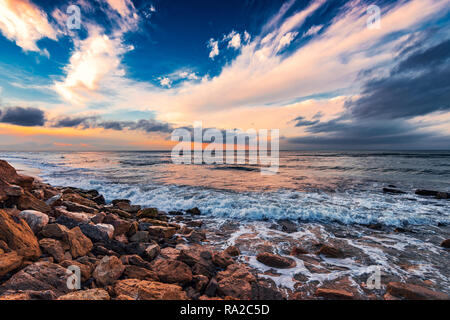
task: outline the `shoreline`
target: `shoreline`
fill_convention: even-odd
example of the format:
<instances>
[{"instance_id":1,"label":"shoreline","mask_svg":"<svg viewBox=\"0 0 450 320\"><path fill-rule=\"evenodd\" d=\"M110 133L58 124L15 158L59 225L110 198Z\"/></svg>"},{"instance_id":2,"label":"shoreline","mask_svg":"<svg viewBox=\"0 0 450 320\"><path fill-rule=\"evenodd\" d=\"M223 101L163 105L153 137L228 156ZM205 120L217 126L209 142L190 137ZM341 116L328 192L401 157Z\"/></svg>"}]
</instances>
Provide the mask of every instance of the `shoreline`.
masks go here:
<instances>
[{"instance_id":1,"label":"shoreline","mask_svg":"<svg viewBox=\"0 0 450 320\"><path fill-rule=\"evenodd\" d=\"M89 300L98 298L119 300L140 299L188 299L197 300L220 299L272 300L279 299L410 299L416 297L427 299L449 299L448 295L430 282L415 280L409 283L400 277L389 276L380 289L374 290L367 288L367 279L355 279L351 273L345 271L346 265L356 265L354 260L372 259L336 236L342 229L314 224L293 225L285 222L271 228L240 231L242 226L238 222L218 226L202 215L198 208L169 212L164 212L154 208L142 208L126 199L117 199L108 204L96 190L84 190L68 187L53 187L35 178L21 176L3 160L0 165L2 186L0 224L0 293L0 299L73 299ZM77 266L82 273L81 290L70 290L67 286L66 267ZM260 242L261 230L275 237ZM275 280L282 283L288 280L295 284L290 288L282 287ZM353 232L368 232L360 227L351 227ZM342 239L351 239L351 233L341 235ZM35 278L29 276L37 271L41 274ZM335 238L329 239L328 234L334 234ZM447 249L442 249L443 254L449 254ZM21 167L22 172L33 173ZM372 226L375 235L378 227Z\"/></svg>"}]
</instances>

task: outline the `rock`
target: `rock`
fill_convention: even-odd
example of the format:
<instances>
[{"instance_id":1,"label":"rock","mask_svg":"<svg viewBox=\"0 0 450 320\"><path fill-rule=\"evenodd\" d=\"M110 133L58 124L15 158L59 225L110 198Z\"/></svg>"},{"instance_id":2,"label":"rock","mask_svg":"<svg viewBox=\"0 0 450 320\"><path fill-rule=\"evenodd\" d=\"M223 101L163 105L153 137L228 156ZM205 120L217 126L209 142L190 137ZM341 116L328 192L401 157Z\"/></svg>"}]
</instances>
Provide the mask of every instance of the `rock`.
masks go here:
<instances>
[{"instance_id":1,"label":"rock","mask_svg":"<svg viewBox=\"0 0 450 320\"><path fill-rule=\"evenodd\" d=\"M441 244L442 247L446 248L450 248L450 239L445 239L447 240L444 240Z\"/></svg>"},{"instance_id":2,"label":"rock","mask_svg":"<svg viewBox=\"0 0 450 320\"><path fill-rule=\"evenodd\" d=\"M233 246L230 246L225 249L225 253L226 253L231 256L234 257L236 257L240 255L240 251L237 247Z\"/></svg>"},{"instance_id":3,"label":"rock","mask_svg":"<svg viewBox=\"0 0 450 320\"><path fill-rule=\"evenodd\" d=\"M79 227L76 227L72 229L67 233L67 241L70 246L70 252L73 258L77 258L77 257L86 255L88 252L92 250L93 246L92 242L89 238L84 235Z\"/></svg>"},{"instance_id":4,"label":"rock","mask_svg":"<svg viewBox=\"0 0 450 320\"><path fill-rule=\"evenodd\" d=\"M67 282L68 274L66 273L66 269L56 264L48 262L38 262L28 266L15 274L0 287L0 294L2 294L6 291L11 290L15 291L22 290L42 291L46 290L50 290L57 296L67 293L69 290L67 286Z\"/></svg>"},{"instance_id":5,"label":"rock","mask_svg":"<svg viewBox=\"0 0 450 320\"><path fill-rule=\"evenodd\" d=\"M415 192L415 194L425 196L436 196L438 193L438 191L428 190L421 189L417 189Z\"/></svg>"},{"instance_id":6,"label":"rock","mask_svg":"<svg viewBox=\"0 0 450 320\"><path fill-rule=\"evenodd\" d=\"M281 227L282 232L291 233L297 232L297 225L293 222L289 220L279 220L278 223Z\"/></svg>"},{"instance_id":7,"label":"rock","mask_svg":"<svg viewBox=\"0 0 450 320\"><path fill-rule=\"evenodd\" d=\"M86 213L82 212L76 212L68 211L63 207L54 207L55 212L59 215L57 222L61 224L66 224L62 222L61 222L64 218L65 217L75 221L75 223L79 224L80 223L89 223L90 220L92 216ZM66 225L69 227L70 229L70 225Z\"/></svg>"},{"instance_id":8,"label":"rock","mask_svg":"<svg viewBox=\"0 0 450 320\"><path fill-rule=\"evenodd\" d=\"M301 247L297 246L296 246L294 247L293 247L290 253L290 255L295 256L297 257L302 255L304 254L308 254L309 252L305 249Z\"/></svg>"},{"instance_id":9,"label":"rock","mask_svg":"<svg viewBox=\"0 0 450 320\"><path fill-rule=\"evenodd\" d=\"M49 290L40 291L28 290L7 290L1 295L0 296L0 300L51 300L55 300L57 297L53 291Z\"/></svg>"},{"instance_id":10,"label":"rock","mask_svg":"<svg viewBox=\"0 0 450 320\"><path fill-rule=\"evenodd\" d=\"M285 298L284 296L277 287L275 283L272 279L258 279L257 282L252 282L252 300L282 300Z\"/></svg>"},{"instance_id":11,"label":"rock","mask_svg":"<svg viewBox=\"0 0 450 320\"><path fill-rule=\"evenodd\" d=\"M68 228L71 229L81 224L82 223L87 224L87 222L81 222L74 219L70 217L64 215L60 215L56 220L55 223L62 225L63 225Z\"/></svg>"},{"instance_id":12,"label":"rock","mask_svg":"<svg viewBox=\"0 0 450 320\"><path fill-rule=\"evenodd\" d=\"M212 278L209 282L206 288L205 289L204 294L210 297L214 297L216 294L216 293L218 286L217 280L214 278Z\"/></svg>"},{"instance_id":13,"label":"rock","mask_svg":"<svg viewBox=\"0 0 450 320\"><path fill-rule=\"evenodd\" d=\"M114 236L125 234L127 233L131 226L131 222L125 220L120 218L113 214L108 214L105 218L103 222L105 224L109 224L113 226L114 228Z\"/></svg>"},{"instance_id":14,"label":"rock","mask_svg":"<svg viewBox=\"0 0 450 320\"><path fill-rule=\"evenodd\" d=\"M103 195L100 195L93 197L92 200L93 201L97 204L100 205L105 205L106 203L105 199Z\"/></svg>"},{"instance_id":15,"label":"rock","mask_svg":"<svg viewBox=\"0 0 450 320\"><path fill-rule=\"evenodd\" d=\"M396 194L406 194L406 192L396 189L392 188L383 188L383 192L385 193Z\"/></svg>"},{"instance_id":16,"label":"rock","mask_svg":"<svg viewBox=\"0 0 450 320\"><path fill-rule=\"evenodd\" d=\"M176 260L172 260L168 259L166 260L161 260L154 261L152 269L155 270L160 280L165 283L171 283L184 285L192 281L192 276L193 278L192 272L188 265L180 261Z\"/></svg>"},{"instance_id":17,"label":"rock","mask_svg":"<svg viewBox=\"0 0 450 320\"><path fill-rule=\"evenodd\" d=\"M7 200L10 197L19 197L25 194L22 188L18 186L9 184L8 182L4 181L0 178L0 202Z\"/></svg>"},{"instance_id":18,"label":"rock","mask_svg":"<svg viewBox=\"0 0 450 320\"><path fill-rule=\"evenodd\" d=\"M91 220L94 224L98 224L102 223L104 219L106 216L107 215L103 212L99 212L99 213L95 215L95 216L91 218Z\"/></svg>"},{"instance_id":19,"label":"rock","mask_svg":"<svg viewBox=\"0 0 450 320\"><path fill-rule=\"evenodd\" d=\"M54 223L56 224L49 224L45 226L44 227L41 232L41 235L48 238L51 238L63 240L67 240L67 234L69 231L69 229L63 225L58 224Z\"/></svg>"},{"instance_id":20,"label":"rock","mask_svg":"<svg viewBox=\"0 0 450 320\"><path fill-rule=\"evenodd\" d=\"M225 297L228 296L238 299L249 300L252 296L252 284L257 280L244 266L237 264L233 264L228 266L226 270L222 271L217 274L217 284L218 282L217 293L220 295Z\"/></svg>"},{"instance_id":21,"label":"rock","mask_svg":"<svg viewBox=\"0 0 450 320\"><path fill-rule=\"evenodd\" d=\"M334 289L322 288L318 288L315 293L316 296L319 296L328 299L336 300L345 299L354 299L354 297L353 293L342 289Z\"/></svg>"},{"instance_id":22,"label":"rock","mask_svg":"<svg viewBox=\"0 0 450 320\"><path fill-rule=\"evenodd\" d=\"M149 233L146 231L138 231L132 235L129 239L132 242L148 242L149 238Z\"/></svg>"},{"instance_id":23,"label":"rock","mask_svg":"<svg viewBox=\"0 0 450 320\"><path fill-rule=\"evenodd\" d=\"M136 213L142 208L138 205L130 205L130 203L126 202L118 202L114 204L114 206L123 211L125 211L129 213Z\"/></svg>"},{"instance_id":24,"label":"rock","mask_svg":"<svg viewBox=\"0 0 450 320\"><path fill-rule=\"evenodd\" d=\"M344 258L347 256L346 255L341 249L325 244L321 246L317 253L319 256L320 254L330 258Z\"/></svg>"},{"instance_id":25,"label":"rock","mask_svg":"<svg viewBox=\"0 0 450 320\"><path fill-rule=\"evenodd\" d=\"M0 240L2 240L7 244L9 248L16 251L20 255L27 259L36 259L40 257L41 253L38 242L33 232L27 223L22 219L17 218L9 216L4 210L0 210Z\"/></svg>"},{"instance_id":26,"label":"rock","mask_svg":"<svg viewBox=\"0 0 450 320\"><path fill-rule=\"evenodd\" d=\"M225 269L225 268L234 263L234 261L227 253L223 252L214 252L212 256L212 259L213 263L221 268Z\"/></svg>"},{"instance_id":27,"label":"rock","mask_svg":"<svg viewBox=\"0 0 450 320\"><path fill-rule=\"evenodd\" d=\"M205 288L206 288L210 281L209 278L203 275L194 275L193 278L193 287L199 292L203 292Z\"/></svg>"},{"instance_id":28,"label":"rock","mask_svg":"<svg viewBox=\"0 0 450 320\"><path fill-rule=\"evenodd\" d=\"M199 231L195 230L186 236L185 237L188 242L193 243L199 243L206 240L206 233L203 231Z\"/></svg>"},{"instance_id":29,"label":"rock","mask_svg":"<svg viewBox=\"0 0 450 320\"><path fill-rule=\"evenodd\" d=\"M15 251L10 251L12 252L1 254L0 255L0 278L2 277L11 271L12 271L18 268L22 265L23 257L18 255Z\"/></svg>"},{"instance_id":30,"label":"rock","mask_svg":"<svg viewBox=\"0 0 450 320\"><path fill-rule=\"evenodd\" d=\"M158 210L155 208L146 208L139 211L136 216L138 219L147 218L157 218L158 216Z\"/></svg>"},{"instance_id":31,"label":"rock","mask_svg":"<svg viewBox=\"0 0 450 320\"><path fill-rule=\"evenodd\" d=\"M107 291L103 289L95 288L97 289L92 289L77 291L70 293L67 294L59 297L58 300L110 300L110 297Z\"/></svg>"},{"instance_id":32,"label":"rock","mask_svg":"<svg viewBox=\"0 0 450 320\"><path fill-rule=\"evenodd\" d=\"M136 255L124 255L120 257L120 258L123 264L128 264L137 266L142 267L147 269L151 269L151 264L148 262L142 259L140 256Z\"/></svg>"},{"instance_id":33,"label":"rock","mask_svg":"<svg viewBox=\"0 0 450 320\"><path fill-rule=\"evenodd\" d=\"M114 290L117 296L125 296L129 297L134 300L187 300L187 296L180 286L171 284L166 284L158 282L152 281L143 281L136 279L127 279L123 280L117 281L114 287Z\"/></svg>"},{"instance_id":34,"label":"rock","mask_svg":"<svg viewBox=\"0 0 450 320\"><path fill-rule=\"evenodd\" d=\"M439 199L450 199L450 193L443 192L439 192L436 194L436 198Z\"/></svg>"},{"instance_id":35,"label":"rock","mask_svg":"<svg viewBox=\"0 0 450 320\"><path fill-rule=\"evenodd\" d=\"M124 272L125 268L122 263L121 260L114 256L105 256L100 262L95 269L93 275L95 279L97 284L104 286L113 284L122 274Z\"/></svg>"},{"instance_id":36,"label":"rock","mask_svg":"<svg viewBox=\"0 0 450 320\"><path fill-rule=\"evenodd\" d=\"M46 199L46 204L50 206L53 206L57 201L61 199L62 195L60 194L59 194L52 196L52 197L47 200Z\"/></svg>"},{"instance_id":37,"label":"rock","mask_svg":"<svg viewBox=\"0 0 450 320\"><path fill-rule=\"evenodd\" d=\"M196 207L186 210L186 213L192 215L201 215L201 210L200 212L199 208Z\"/></svg>"},{"instance_id":38,"label":"rock","mask_svg":"<svg viewBox=\"0 0 450 320\"><path fill-rule=\"evenodd\" d=\"M387 292L394 297L398 297L410 300L449 300L450 296L442 292L438 292L418 285L396 282L390 282L387 286Z\"/></svg>"},{"instance_id":39,"label":"rock","mask_svg":"<svg viewBox=\"0 0 450 320\"><path fill-rule=\"evenodd\" d=\"M124 276L127 278L143 280L148 280L159 281L159 279L156 273L155 272L142 267L140 267L133 265L128 265L126 266L125 267Z\"/></svg>"},{"instance_id":40,"label":"rock","mask_svg":"<svg viewBox=\"0 0 450 320\"><path fill-rule=\"evenodd\" d=\"M81 205L91 208L97 208L97 203L80 195L76 193L65 193L63 196L63 201L67 201Z\"/></svg>"},{"instance_id":41,"label":"rock","mask_svg":"<svg viewBox=\"0 0 450 320\"><path fill-rule=\"evenodd\" d=\"M121 203L131 204L131 200L127 199L115 199L110 202L114 205L118 205L116 204Z\"/></svg>"},{"instance_id":42,"label":"rock","mask_svg":"<svg viewBox=\"0 0 450 320\"><path fill-rule=\"evenodd\" d=\"M65 259L64 254L64 250L60 242L57 240L49 238L44 238L39 241L39 244L43 251L49 254L50 255L54 258L56 262L60 262L64 260Z\"/></svg>"},{"instance_id":43,"label":"rock","mask_svg":"<svg viewBox=\"0 0 450 320\"><path fill-rule=\"evenodd\" d=\"M97 209L87 206L77 203L69 201L63 201L61 205L67 208L65 209L71 212L77 212L86 213L95 214L99 211Z\"/></svg>"},{"instance_id":44,"label":"rock","mask_svg":"<svg viewBox=\"0 0 450 320\"><path fill-rule=\"evenodd\" d=\"M153 260L154 259L158 256L160 252L160 248L158 244L152 244L148 246L147 247L145 250L146 256L149 260Z\"/></svg>"},{"instance_id":45,"label":"rock","mask_svg":"<svg viewBox=\"0 0 450 320\"><path fill-rule=\"evenodd\" d=\"M84 224L79 224L78 227L80 228L84 235L85 235L90 239L95 242L107 241L113 237L114 229L115 228L111 225L107 224L100 224L94 225L88 224L82 223Z\"/></svg>"},{"instance_id":46,"label":"rock","mask_svg":"<svg viewBox=\"0 0 450 320\"><path fill-rule=\"evenodd\" d=\"M161 238L168 239L172 237L176 233L176 229L172 227L153 226L149 226L147 230L149 234L150 238L157 240Z\"/></svg>"},{"instance_id":47,"label":"rock","mask_svg":"<svg viewBox=\"0 0 450 320\"><path fill-rule=\"evenodd\" d=\"M266 252L263 252L258 254L256 259L260 262L270 267L279 268L292 268L296 266L296 262L292 259L287 257L283 257L278 255Z\"/></svg>"},{"instance_id":48,"label":"rock","mask_svg":"<svg viewBox=\"0 0 450 320\"><path fill-rule=\"evenodd\" d=\"M91 276L93 268L93 264L87 264L76 261L70 260L65 260L60 263L61 267L67 268L71 266L76 266L80 268L81 276L81 281L84 282L88 280Z\"/></svg>"},{"instance_id":49,"label":"rock","mask_svg":"<svg viewBox=\"0 0 450 320\"><path fill-rule=\"evenodd\" d=\"M19 217L25 220L28 224L34 233L38 233L44 227L48 224L49 220L49 218L47 214L38 211L32 210L26 210L20 212Z\"/></svg>"},{"instance_id":50,"label":"rock","mask_svg":"<svg viewBox=\"0 0 450 320\"><path fill-rule=\"evenodd\" d=\"M45 213L49 213L51 210L50 206L49 206L43 201L38 199L30 193L27 191L25 191L24 194L19 197L17 201L17 208L20 210L33 210Z\"/></svg>"}]
</instances>

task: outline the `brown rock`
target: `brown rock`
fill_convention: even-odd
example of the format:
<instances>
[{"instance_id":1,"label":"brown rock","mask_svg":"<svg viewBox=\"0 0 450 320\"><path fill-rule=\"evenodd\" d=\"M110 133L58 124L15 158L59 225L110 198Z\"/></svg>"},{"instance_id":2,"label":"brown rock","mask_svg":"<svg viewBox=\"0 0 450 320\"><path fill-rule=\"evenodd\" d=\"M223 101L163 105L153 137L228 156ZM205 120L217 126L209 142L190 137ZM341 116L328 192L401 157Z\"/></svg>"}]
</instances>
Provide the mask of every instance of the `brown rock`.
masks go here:
<instances>
[{"instance_id":1,"label":"brown rock","mask_svg":"<svg viewBox=\"0 0 450 320\"><path fill-rule=\"evenodd\" d=\"M67 193L63 195L63 201L68 201L82 205L86 207L94 208L98 208L98 206L95 202L80 195L76 193Z\"/></svg>"},{"instance_id":2,"label":"brown rock","mask_svg":"<svg viewBox=\"0 0 450 320\"><path fill-rule=\"evenodd\" d=\"M142 259L139 255L135 254L133 255L124 255L120 257L121 260L123 264L128 264L137 266L149 269L151 269L151 264L148 262Z\"/></svg>"},{"instance_id":3,"label":"brown rock","mask_svg":"<svg viewBox=\"0 0 450 320\"><path fill-rule=\"evenodd\" d=\"M49 213L51 210L50 206L49 206L43 201L38 199L33 195L27 191L25 191L23 195L18 198L17 204L17 208L20 210L33 210L45 213Z\"/></svg>"},{"instance_id":4,"label":"brown rock","mask_svg":"<svg viewBox=\"0 0 450 320\"><path fill-rule=\"evenodd\" d=\"M60 262L64 260L64 250L60 242L57 240L49 238L44 238L39 241L39 244L43 251L47 253L52 256L55 260L56 262Z\"/></svg>"},{"instance_id":5,"label":"brown rock","mask_svg":"<svg viewBox=\"0 0 450 320\"><path fill-rule=\"evenodd\" d=\"M213 263L221 268L225 268L234 263L234 260L225 252L214 252L212 256L212 259Z\"/></svg>"},{"instance_id":6,"label":"brown rock","mask_svg":"<svg viewBox=\"0 0 450 320\"><path fill-rule=\"evenodd\" d=\"M387 286L387 292L394 297L398 297L410 300L449 300L450 296L442 292L438 292L418 285L396 282L390 282Z\"/></svg>"},{"instance_id":7,"label":"brown rock","mask_svg":"<svg viewBox=\"0 0 450 320\"><path fill-rule=\"evenodd\" d=\"M317 254L320 254L330 258L345 258L346 256L344 252L341 249L325 244L321 246L322 247L318 250Z\"/></svg>"},{"instance_id":8,"label":"brown rock","mask_svg":"<svg viewBox=\"0 0 450 320\"><path fill-rule=\"evenodd\" d=\"M218 294L225 297L228 296L239 299L249 300L252 296L252 283L256 282L256 278L243 266L238 264L233 264L228 266L226 270L222 271L217 274L217 280L218 284L217 291Z\"/></svg>"},{"instance_id":9,"label":"brown rock","mask_svg":"<svg viewBox=\"0 0 450 320\"><path fill-rule=\"evenodd\" d=\"M95 215L95 216L91 218L91 220L94 224L98 224L102 223L104 219L106 216L107 215L103 212L101 212Z\"/></svg>"},{"instance_id":10,"label":"brown rock","mask_svg":"<svg viewBox=\"0 0 450 320\"><path fill-rule=\"evenodd\" d=\"M342 289L334 289L322 288L318 288L315 293L316 296L319 296L324 298L333 300L348 299L353 299L354 297L353 293Z\"/></svg>"},{"instance_id":11,"label":"brown rock","mask_svg":"<svg viewBox=\"0 0 450 320\"><path fill-rule=\"evenodd\" d=\"M105 224L111 224L114 228L114 234L115 236L123 234L126 234L129 230L131 226L131 222L125 220L120 218L114 214L110 214L105 217L105 218L103 222Z\"/></svg>"},{"instance_id":12,"label":"brown rock","mask_svg":"<svg viewBox=\"0 0 450 320\"><path fill-rule=\"evenodd\" d=\"M54 211L56 212L58 217L60 216L64 216L74 220L77 222L84 223L89 223L89 222L92 217L90 214L82 212L72 212L65 209L65 207L54 207Z\"/></svg>"},{"instance_id":13,"label":"brown rock","mask_svg":"<svg viewBox=\"0 0 450 320\"><path fill-rule=\"evenodd\" d=\"M124 280L117 281L114 287L114 290L117 296L127 296L135 300L187 300L187 296L180 286L171 284L166 284L158 282L152 281L141 281L137 279L128 279Z\"/></svg>"},{"instance_id":14,"label":"brown rock","mask_svg":"<svg viewBox=\"0 0 450 320\"><path fill-rule=\"evenodd\" d=\"M76 291L59 297L58 300L110 300L110 297L107 291L103 289L101 289L95 288L97 289L92 289L86 290Z\"/></svg>"},{"instance_id":15,"label":"brown rock","mask_svg":"<svg viewBox=\"0 0 450 320\"><path fill-rule=\"evenodd\" d=\"M133 265L126 265L125 268L124 275L126 278L144 280L148 280L159 281L159 279L156 273L155 272L142 267L140 267Z\"/></svg>"},{"instance_id":16,"label":"brown rock","mask_svg":"<svg viewBox=\"0 0 450 320\"><path fill-rule=\"evenodd\" d=\"M206 240L206 233L203 231L193 230L195 231L193 231L185 237L188 242L193 243L199 243Z\"/></svg>"},{"instance_id":17,"label":"brown rock","mask_svg":"<svg viewBox=\"0 0 450 320\"><path fill-rule=\"evenodd\" d=\"M138 219L147 218L157 218L158 216L158 210L155 208L146 208L139 211L136 216Z\"/></svg>"},{"instance_id":18,"label":"brown rock","mask_svg":"<svg viewBox=\"0 0 450 320\"><path fill-rule=\"evenodd\" d=\"M28 259L36 259L40 257L41 253L38 242L33 232L26 222L22 219L10 217L4 210L0 210L0 240L5 241L9 248L16 251L20 255Z\"/></svg>"},{"instance_id":19,"label":"brown rock","mask_svg":"<svg viewBox=\"0 0 450 320\"><path fill-rule=\"evenodd\" d=\"M4 201L8 199L10 197L18 197L23 196L24 192L22 188L18 186L9 184L8 182L4 181L0 178L0 201Z\"/></svg>"},{"instance_id":20,"label":"brown rock","mask_svg":"<svg viewBox=\"0 0 450 320\"><path fill-rule=\"evenodd\" d=\"M262 263L268 266L276 268L292 268L296 266L296 262L292 259L287 257L283 257L278 255L266 252L262 252L257 255L257 260Z\"/></svg>"},{"instance_id":21,"label":"brown rock","mask_svg":"<svg viewBox=\"0 0 450 320\"><path fill-rule=\"evenodd\" d=\"M48 262L38 262L28 266L15 274L0 287L0 295L6 291L10 290L14 291L25 290L40 291L49 290L53 292L58 296L68 292L67 283L68 274L66 273L66 269L56 264Z\"/></svg>"},{"instance_id":22,"label":"brown rock","mask_svg":"<svg viewBox=\"0 0 450 320\"><path fill-rule=\"evenodd\" d=\"M121 276L125 269L120 259L114 256L105 256L100 262L97 266L94 271L93 276L98 284L104 286L112 284Z\"/></svg>"},{"instance_id":23,"label":"brown rock","mask_svg":"<svg viewBox=\"0 0 450 320\"><path fill-rule=\"evenodd\" d=\"M41 232L41 235L48 238L53 238L67 241L67 235L69 231L69 229L63 225L58 224L54 223L56 224L49 224L44 227Z\"/></svg>"},{"instance_id":24,"label":"brown rock","mask_svg":"<svg viewBox=\"0 0 450 320\"><path fill-rule=\"evenodd\" d=\"M172 227L153 226L149 226L147 230L149 232L149 236L154 239L158 239L162 238L167 239L171 238L176 232L176 229Z\"/></svg>"},{"instance_id":25,"label":"brown rock","mask_svg":"<svg viewBox=\"0 0 450 320\"><path fill-rule=\"evenodd\" d=\"M81 212L86 213L95 214L99 211L97 209L87 206L77 203L69 201L63 201L62 204L62 206L66 207L67 210L71 212Z\"/></svg>"},{"instance_id":26,"label":"brown rock","mask_svg":"<svg viewBox=\"0 0 450 320\"><path fill-rule=\"evenodd\" d=\"M0 255L0 278L10 272L18 268L22 265L23 257L18 255L15 251L11 251L13 252L5 253Z\"/></svg>"},{"instance_id":27,"label":"brown rock","mask_svg":"<svg viewBox=\"0 0 450 320\"><path fill-rule=\"evenodd\" d=\"M70 266L76 266L80 268L81 276L81 281L84 282L88 280L91 276L93 268L94 267L90 264L87 264L81 263L77 261L69 260L65 260L60 263L60 264L62 267L67 268Z\"/></svg>"},{"instance_id":28,"label":"brown rock","mask_svg":"<svg viewBox=\"0 0 450 320\"><path fill-rule=\"evenodd\" d=\"M154 259L158 256L160 252L160 248L159 245L155 244L151 244L145 249L145 253L149 260L153 260Z\"/></svg>"},{"instance_id":29,"label":"brown rock","mask_svg":"<svg viewBox=\"0 0 450 320\"><path fill-rule=\"evenodd\" d=\"M305 249L301 247L297 246L293 247L290 253L290 255L295 256L300 256L304 254L308 254L309 252Z\"/></svg>"},{"instance_id":30,"label":"brown rock","mask_svg":"<svg viewBox=\"0 0 450 320\"><path fill-rule=\"evenodd\" d=\"M192 281L192 272L188 265L180 261L176 260L162 260L162 259L154 262L153 266L153 270L155 270L161 282L170 283L180 284L184 285Z\"/></svg>"},{"instance_id":31,"label":"brown rock","mask_svg":"<svg viewBox=\"0 0 450 320\"><path fill-rule=\"evenodd\" d=\"M73 258L77 258L77 257L86 255L88 252L92 250L93 246L92 242L89 238L84 235L79 227L76 227L72 229L67 233L67 242L69 243L70 247L70 252Z\"/></svg>"},{"instance_id":32,"label":"brown rock","mask_svg":"<svg viewBox=\"0 0 450 320\"><path fill-rule=\"evenodd\" d=\"M450 239L445 239L447 240L444 240L441 244L442 247L446 248L450 248Z\"/></svg>"},{"instance_id":33,"label":"brown rock","mask_svg":"<svg viewBox=\"0 0 450 320\"><path fill-rule=\"evenodd\" d=\"M38 233L41 229L47 225L49 221L49 218L47 214L38 211L32 210L25 210L21 212L20 211L19 218L20 218L24 219L30 227L34 233Z\"/></svg>"},{"instance_id":34,"label":"brown rock","mask_svg":"<svg viewBox=\"0 0 450 320\"><path fill-rule=\"evenodd\" d=\"M236 257L240 255L240 250L235 246L230 246L226 248L225 251L227 254L233 257Z\"/></svg>"}]
</instances>

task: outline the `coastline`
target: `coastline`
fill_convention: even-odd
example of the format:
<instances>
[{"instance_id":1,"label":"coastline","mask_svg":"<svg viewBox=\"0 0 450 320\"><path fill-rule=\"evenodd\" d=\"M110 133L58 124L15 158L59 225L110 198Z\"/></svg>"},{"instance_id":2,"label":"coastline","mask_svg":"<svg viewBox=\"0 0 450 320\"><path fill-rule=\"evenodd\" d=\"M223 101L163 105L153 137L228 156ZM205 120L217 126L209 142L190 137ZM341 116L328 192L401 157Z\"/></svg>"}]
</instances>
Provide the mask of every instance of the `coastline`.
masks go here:
<instances>
[{"instance_id":1,"label":"coastline","mask_svg":"<svg viewBox=\"0 0 450 320\"><path fill-rule=\"evenodd\" d=\"M380 288L375 290L368 288L367 277L355 278L345 273L345 268L359 260L370 259L343 240L352 238L351 232L358 232L358 226L332 239L327 236L329 232L342 233L343 228L326 227L318 224L300 226L281 220L274 226L269 225L266 231L274 233L278 240L258 242L259 233L246 231L239 234L242 227L238 222L215 226L196 207L186 210L167 212L132 204L128 199L116 199L109 203L95 190L85 190L69 187L56 187L46 184L34 177L24 177L2 160L0 167L2 186L0 220L0 299L62 299L77 300L110 299L118 300L177 299L207 300L216 299L274 300L289 299L450 299L435 283L413 279L409 282L393 275L388 275ZM80 290L73 290L67 287L67 268L76 266L81 273ZM375 234L380 231L401 233L405 231L384 230L379 226L364 227ZM276 279L289 279L294 285L287 289L279 285ZM342 276L336 278L328 276L340 265ZM21 166L19 172L35 175L31 169ZM442 248L444 264L449 250ZM299 267L305 273L294 273ZM302 236L311 233L314 237Z\"/></svg>"}]
</instances>

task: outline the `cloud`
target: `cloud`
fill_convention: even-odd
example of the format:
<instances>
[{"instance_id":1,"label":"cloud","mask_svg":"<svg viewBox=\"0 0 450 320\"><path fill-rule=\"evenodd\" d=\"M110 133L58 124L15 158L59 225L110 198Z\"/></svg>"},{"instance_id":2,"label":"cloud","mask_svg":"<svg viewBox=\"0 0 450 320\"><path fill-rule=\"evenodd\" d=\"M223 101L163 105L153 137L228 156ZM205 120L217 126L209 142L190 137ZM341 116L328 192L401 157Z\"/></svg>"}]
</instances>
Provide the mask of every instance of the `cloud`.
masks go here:
<instances>
[{"instance_id":1,"label":"cloud","mask_svg":"<svg viewBox=\"0 0 450 320\"><path fill-rule=\"evenodd\" d=\"M212 49L211 50L209 54L209 59L210 57L213 61L215 56L219 55L218 41L211 38L208 43L208 48Z\"/></svg>"},{"instance_id":2,"label":"cloud","mask_svg":"<svg viewBox=\"0 0 450 320\"><path fill-rule=\"evenodd\" d=\"M35 108L12 107L8 107L0 111L0 123L6 123L21 126L43 126L45 122L45 115L43 111L39 109Z\"/></svg>"},{"instance_id":3,"label":"cloud","mask_svg":"<svg viewBox=\"0 0 450 320\"><path fill-rule=\"evenodd\" d=\"M2 0L0 3L0 31L5 37L14 42L25 51L29 51L42 52L36 44L37 41L44 38L57 39L57 32L49 22L48 22L46 14L36 6L27 0Z\"/></svg>"},{"instance_id":4,"label":"cloud","mask_svg":"<svg viewBox=\"0 0 450 320\"><path fill-rule=\"evenodd\" d=\"M236 50L238 50L241 46L241 35L233 30L232 32L224 37L223 41L228 41L228 48L233 48Z\"/></svg>"},{"instance_id":5,"label":"cloud","mask_svg":"<svg viewBox=\"0 0 450 320\"><path fill-rule=\"evenodd\" d=\"M297 123L295 125L296 127L311 126L316 124L320 122L317 120L311 121L307 120L302 116L300 116L296 118L292 121L296 121Z\"/></svg>"},{"instance_id":6,"label":"cloud","mask_svg":"<svg viewBox=\"0 0 450 320\"><path fill-rule=\"evenodd\" d=\"M317 25L319 26L312 26L308 31L303 34L304 37L312 36L318 33L323 27L322 25Z\"/></svg>"},{"instance_id":7,"label":"cloud","mask_svg":"<svg viewBox=\"0 0 450 320\"><path fill-rule=\"evenodd\" d=\"M294 40L298 33L299 32L287 32L279 41L279 45L278 43L277 51L279 51L286 47L290 45L293 40Z\"/></svg>"},{"instance_id":8,"label":"cloud","mask_svg":"<svg viewBox=\"0 0 450 320\"><path fill-rule=\"evenodd\" d=\"M127 32L131 30L136 30L138 26L139 22L139 16L136 9L133 4L132 0L102 0L105 2L116 12L120 15L120 19L116 19L116 17L111 13L107 11L107 13L114 21L120 25L120 32Z\"/></svg>"},{"instance_id":9,"label":"cloud","mask_svg":"<svg viewBox=\"0 0 450 320\"><path fill-rule=\"evenodd\" d=\"M167 77L164 77L160 78L160 85L163 86L170 88L172 83L172 80Z\"/></svg>"}]
</instances>

